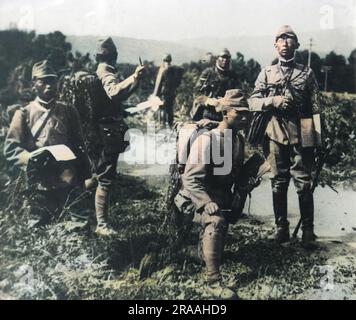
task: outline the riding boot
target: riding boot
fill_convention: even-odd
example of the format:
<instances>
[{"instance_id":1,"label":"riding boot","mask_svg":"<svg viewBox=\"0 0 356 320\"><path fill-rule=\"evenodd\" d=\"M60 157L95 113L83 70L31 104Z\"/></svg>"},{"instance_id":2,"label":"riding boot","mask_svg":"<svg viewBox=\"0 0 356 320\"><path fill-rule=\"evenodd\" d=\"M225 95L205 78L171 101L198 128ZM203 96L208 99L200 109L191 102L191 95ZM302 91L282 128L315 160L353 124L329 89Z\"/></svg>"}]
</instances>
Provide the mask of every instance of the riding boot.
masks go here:
<instances>
[{"instance_id":1,"label":"riding boot","mask_svg":"<svg viewBox=\"0 0 356 320\"><path fill-rule=\"evenodd\" d=\"M281 191L275 192L274 190L273 195L273 206L275 217L275 222L277 227L277 231L275 237L276 242L280 244L283 243L287 242L290 240L289 229L289 223L287 219L287 191L283 191L282 193Z\"/></svg>"},{"instance_id":2,"label":"riding boot","mask_svg":"<svg viewBox=\"0 0 356 320\"><path fill-rule=\"evenodd\" d=\"M300 211L302 222L302 229L303 233L302 238L302 244L306 249L311 249L315 247L315 241L316 237L314 233L314 207L313 194L310 192L299 194L299 203Z\"/></svg>"}]
</instances>

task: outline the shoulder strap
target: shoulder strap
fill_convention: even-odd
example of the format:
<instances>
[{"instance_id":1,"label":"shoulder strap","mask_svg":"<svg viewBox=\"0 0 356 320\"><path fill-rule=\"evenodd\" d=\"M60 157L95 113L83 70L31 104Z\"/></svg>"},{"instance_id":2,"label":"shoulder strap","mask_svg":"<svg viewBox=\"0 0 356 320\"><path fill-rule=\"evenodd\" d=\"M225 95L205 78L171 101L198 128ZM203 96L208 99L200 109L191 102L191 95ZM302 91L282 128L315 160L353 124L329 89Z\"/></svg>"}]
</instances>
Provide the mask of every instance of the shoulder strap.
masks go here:
<instances>
[{"instance_id":1,"label":"shoulder strap","mask_svg":"<svg viewBox=\"0 0 356 320\"><path fill-rule=\"evenodd\" d=\"M43 121L38 129L33 136L34 141L36 142L41 133L46 125L49 119L53 113L55 108L56 108L56 105L54 105L48 112L46 117Z\"/></svg>"}]
</instances>

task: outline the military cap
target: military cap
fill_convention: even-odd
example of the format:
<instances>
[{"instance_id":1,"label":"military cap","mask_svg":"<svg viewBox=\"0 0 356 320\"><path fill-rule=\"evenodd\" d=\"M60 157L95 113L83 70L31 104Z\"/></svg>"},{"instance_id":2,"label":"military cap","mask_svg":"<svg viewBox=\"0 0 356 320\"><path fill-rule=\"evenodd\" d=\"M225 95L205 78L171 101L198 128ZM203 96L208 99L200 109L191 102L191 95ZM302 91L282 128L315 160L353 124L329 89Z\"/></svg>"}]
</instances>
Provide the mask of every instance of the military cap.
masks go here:
<instances>
[{"instance_id":1,"label":"military cap","mask_svg":"<svg viewBox=\"0 0 356 320\"><path fill-rule=\"evenodd\" d=\"M170 53L168 53L164 55L163 60L163 61L167 62L171 62L172 61L172 57Z\"/></svg>"},{"instance_id":2,"label":"military cap","mask_svg":"<svg viewBox=\"0 0 356 320\"><path fill-rule=\"evenodd\" d=\"M219 54L218 57L227 57L231 58L231 55L228 49L224 48Z\"/></svg>"},{"instance_id":3,"label":"military cap","mask_svg":"<svg viewBox=\"0 0 356 320\"><path fill-rule=\"evenodd\" d=\"M48 61L49 60L44 60L34 64L32 70L32 80L48 77L58 77L56 73L51 65Z\"/></svg>"},{"instance_id":4,"label":"military cap","mask_svg":"<svg viewBox=\"0 0 356 320\"><path fill-rule=\"evenodd\" d=\"M99 39L98 43L97 52L95 53L105 55L112 53L116 53L117 51L117 49L111 37L108 37L104 39Z\"/></svg>"},{"instance_id":5,"label":"military cap","mask_svg":"<svg viewBox=\"0 0 356 320\"><path fill-rule=\"evenodd\" d=\"M298 43L298 38L296 34L292 28L288 25L282 25L278 30L276 34L276 39L275 37L276 42L282 35L289 35L287 36L294 38Z\"/></svg>"},{"instance_id":6,"label":"military cap","mask_svg":"<svg viewBox=\"0 0 356 320\"><path fill-rule=\"evenodd\" d=\"M219 101L220 110L218 111L227 111L230 109L235 109L239 111L249 111L249 108L247 100L245 94L242 90L238 89L232 89L226 91L225 96L221 99Z\"/></svg>"}]
</instances>

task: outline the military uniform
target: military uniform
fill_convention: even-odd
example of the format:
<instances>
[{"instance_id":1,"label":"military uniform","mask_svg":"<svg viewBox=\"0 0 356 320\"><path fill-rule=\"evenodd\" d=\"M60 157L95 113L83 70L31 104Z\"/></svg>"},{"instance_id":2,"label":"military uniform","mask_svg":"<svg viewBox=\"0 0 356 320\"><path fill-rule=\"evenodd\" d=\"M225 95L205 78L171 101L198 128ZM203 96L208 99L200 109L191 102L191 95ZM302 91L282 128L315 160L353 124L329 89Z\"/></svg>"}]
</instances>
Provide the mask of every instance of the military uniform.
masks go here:
<instances>
[{"instance_id":1,"label":"military uniform","mask_svg":"<svg viewBox=\"0 0 356 320\"><path fill-rule=\"evenodd\" d=\"M54 100L47 102L43 101L38 97L26 106L16 111L12 119L6 138L4 148L4 155L11 166L18 169L27 170L29 162L32 161L32 152L42 147L58 145L62 144L68 147L73 152L77 159L66 167L62 167L58 172L59 176L55 176L55 172L50 172L46 174L54 177L43 177L46 181L51 183L44 185L30 185L35 200L41 199L40 204L42 211L52 213L57 210L61 210L70 190L77 186L81 186L86 178L90 177L89 162L84 144L79 118L75 109ZM41 63L35 64L33 74L36 74L35 70L39 69L43 76L53 76L50 72L46 61ZM35 174L39 176L44 173L44 168L38 167ZM70 171L70 180L62 180L64 171L68 175ZM47 217L40 217L46 220L50 218L47 213ZM40 132L36 138L35 136L38 129ZM58 164L58 168L62 165Z\"/></svg>"},{"instance_id":2,"label":"military uniform","mask_svg":"<svg viewBox=\"0 0 356 320\"><path fill-rule=\"evenodd\" d=\"M119 154L125 150L129 142L124 140L124 136L128 128L123 119L124 109L122 105L122 101L128 98L137 85L136 79L132 76L122 81L119 80L116 74L116 69L106 63L100 63L96 72L99 82L93 95L93 119L98 124L101 146L96 152L100 151L100 156L98 160L96 172L99 184L102 187L108 188L111 184L116 175L116 167Z\"/></svg>"},{"instance_id":3,"label":"military uniform","mask_svg":"<svg viewBox=\"0 0 356 320\"><path fill-rule=\"evenodd\" d=\"M314 160L314 148L321 145L320 124L320 115L321 109L318 86L314 73L309 67L295 63L293 58L287 61L280 58L277 64L263 68L255 83L255 87L249 102L252 111L268 112L270 116L266 131L265 151L272 168L272 186L274 210L277 228L286 230L289 224L287 218L287 192L290 179L292 177L299 197L300 209L303 225L303 230L313 230L313 197L311 189L311 176ZM278 107L280 96L288 97L291 102L291 106L286 108L282 105ZM297 36L289 29L282 28L277 37L287 33L294 37Z\"/></svg>"},{"instance_id":4,"label":"military uniform","mask_svg":"<svg viewBox=\"0 0 356 320\"><path fill-rule=\"evenodd\" d=\"M182 187L175 199L176 206L184 214L188 213L201 226L200 240L201 254L207 268L208 283L212 284L221 281L220 270L221 261L224 245L224 241L228 228L229 223L235 223L238 218L234 216L241 213L232 211L234 196L232 189L237 187L244 162L244 138L235 130L229 129L224 132L220 127L204 132L196 137L190 148L189 155L186 162L182 176ZM224 111L233 108L242 111L249 111L246 100L240 93L238 97L224 100L228 106L226 110L223 104L220 109ZM212 214L206 210L209 203L216 203L219 209L216 213ZM222 290L230 296L234 296L233 292L227 288L218 286ZM228 105L228 100L233 103ZM229 90L234 92L239 90ZM220 158L216 158L218 154Z\"/></svg>"},{"instance_id":5,"label":"military uniform","mask_svg":"<svg viewBox=\"0 0 356 320\"><path fill-rule=\"evenodd\" d=\"M121 81L118 76L116 68L105 61L101 61L98 65L96 72L97 79L93 83L93 87L91 91L93 106L93 120L97 128L100 138L97 142L95 150L95 154L91 155L91 159L95 162L94 169L98 182L98 186L96 190L95 204L96 208L96 214L98 225L97 231L101 232L102 228L107 229L108 222L109 192L111 186L116 176L116 169L118 158L120 153L124 152L129 143L126 134L128 128L124 121L124 110L122 102L130 96L138 83L136 74L131 75L126 79ZM116 48L111 38L107 38L99 41L99 54L107 53L107 52L116 54Z\"/></svg>"},{"instance_id":6,"label":"military uniform","mask_svg":"<svg viewBox=\"0 0 356 320\"><path fill-rule=\"evenodd\" d=\"M229 69L227 70L222 70L216 63L216 66L207 68L201 74L196 84L194 91L195 99L193 107L191 111L191 116L194 121L197 121L206 118L211 120L220 121L222 118L220 113L216 111L214 106L210 105L208 98L220 98L224 97L226 90L233 89L239 88L240 82L236 73ZM220 55L226 54L229 55L231 54L225 49Z\"/></svg>"},{"instance_id":7,"label":"military uniform","mask_svg":"<svg viewBox=\"0 0 356 320\"><path fill-rule=\"evenodd\" d=\"M176 90L180 83L183 73L183 69L177 66L173 66L170 64L172 59L170 54L167 54L163 60L164 63L160 67L156 78L155 85L153 95L159 97L164 102L163 109L163 116L161 120L163 124L168 123L170 127L172 127L174 118L174 102L176 95Z\"/></svg>"}]
</instances>

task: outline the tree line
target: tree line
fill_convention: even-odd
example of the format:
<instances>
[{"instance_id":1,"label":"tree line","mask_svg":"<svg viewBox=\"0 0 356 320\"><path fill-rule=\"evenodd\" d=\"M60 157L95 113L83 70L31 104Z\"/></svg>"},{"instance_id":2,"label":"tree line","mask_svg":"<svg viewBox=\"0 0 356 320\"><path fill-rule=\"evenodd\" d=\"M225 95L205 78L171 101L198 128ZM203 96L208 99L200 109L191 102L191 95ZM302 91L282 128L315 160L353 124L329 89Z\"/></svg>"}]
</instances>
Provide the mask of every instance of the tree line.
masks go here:
<instances>
[{"instance_id":1,"label":"tree line","mask_svg":"<svg viewBox=\"0 0 356 320\"><path fill-rule=\"evenodd\" d=\"M34 62L45 59L50 60L59 74L70 74L80 70L86 70L93 73L95 69L95 63L88 53L84 54L78 52L72 53L72 45L66 41L66 36L59 31L46 34L38 34L34 31L27 32L15 29L0 31L0 103L4 106L23 100L31 99L31 67ZM328 91L356 93L356 48L347 57L331 52L322 58L314 52L311 53L311 64L321 89L324 89L325 77L324 66L330 67L328 74ZM183 108L187 108L192 99L191 92L197 78L201 71L208 65L214 63L214 58L211 54L208 59L182 64L185 72L178 97ZM237 52L232 58L232 67L241 80L243 87L251 88L261 68L260 64L253 59L246 60L241 52ZM152 92L156 73L158 67L151 61L146 61L148 74L138 93L143 100ZM123 78L133 71L135 66L125 63L119 65ZM308 62L308 50L297 52L296 60L304 64Z\"/></svg>"}]
</instances>

